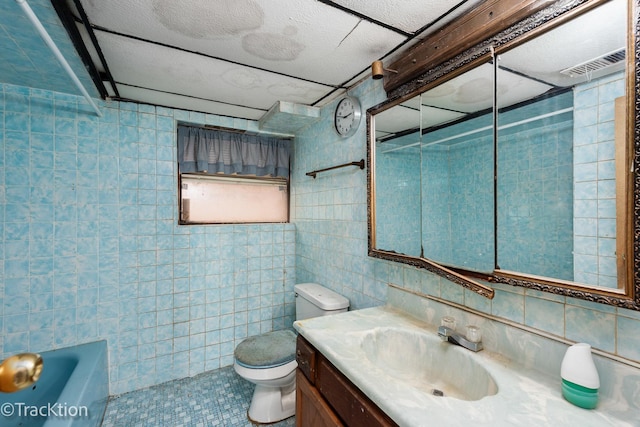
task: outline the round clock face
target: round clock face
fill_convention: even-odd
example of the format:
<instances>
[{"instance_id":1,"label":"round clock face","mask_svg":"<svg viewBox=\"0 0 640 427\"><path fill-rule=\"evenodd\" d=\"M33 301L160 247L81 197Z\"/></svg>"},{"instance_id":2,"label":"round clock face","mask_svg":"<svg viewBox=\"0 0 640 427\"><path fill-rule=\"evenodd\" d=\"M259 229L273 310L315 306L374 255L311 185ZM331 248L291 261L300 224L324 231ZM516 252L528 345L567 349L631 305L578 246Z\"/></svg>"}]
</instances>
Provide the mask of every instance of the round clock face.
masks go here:
<instances>
[{"instance_id":1,"label":"round clock face","mask_svg":"<svg viewBox=\"0 0 640 427\"><path fill-rule=\"evenodd\" d=\"M335 128L339 135L346 137L353 135L356 131L359 125L361 117L361 110L359 102L356 98L348 96L339 101L336 107L334 121Z\"/></svg>"}]
</instances>

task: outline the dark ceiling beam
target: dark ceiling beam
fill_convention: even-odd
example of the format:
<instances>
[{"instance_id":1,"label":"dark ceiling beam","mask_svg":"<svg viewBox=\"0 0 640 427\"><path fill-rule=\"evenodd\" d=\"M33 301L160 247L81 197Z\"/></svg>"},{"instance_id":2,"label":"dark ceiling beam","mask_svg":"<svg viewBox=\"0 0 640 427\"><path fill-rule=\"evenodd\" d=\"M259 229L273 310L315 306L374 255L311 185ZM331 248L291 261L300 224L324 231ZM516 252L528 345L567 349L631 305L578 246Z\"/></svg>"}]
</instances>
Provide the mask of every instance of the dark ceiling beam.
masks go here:
<instances>
[{"instance_id":1,"label":"dark ceiling beam","mask_svg":"<svg viewBox=\"0 0 640 427\"><path fill-rule=\"evenodd\" d=\"M334 88L340 88L334 84L319 82L271 70L242 63L192 50L187 49L172 45L120 32L104 27L96 25L92 25L93 30L110 34L125 38L155 45L199 56L249 68L285 77L329 87Z\"/></svg>"},{"instance_id":2,"label":"dark ceiling beam","mask_svg":"<svg viewBox=\"0 0 640 427\"><path fill-rule=\"evenodd\" d=\"M498 64L499 69L512 74L515 75L525 78L529 80L549 86L555 89L561 87L554 84L544 80L535 77L519 71L511 69L507 67L501 66Z\"/></svg>"},{"instance_id":3,"label":"dark ceiling beam","mask_svg":"<svg viewBox=\"0 0 640 427\"><path fill-rule=\"evenodd\" d=\"M133 88L140 89L171 95L179 96L191 99L194 99L237 107L244 108L252 110L259 110L265 112L269 110L264 108L258 107L254 107L222 101L219 100L201 97L158 89L137 85L117 81L116 84L123 86L127 86ZM117 97L119 98L112 98L117 101L132 101L144 103L148 103L149 102L138 101L127 98ZM176 107L170 107L173 108L178 108Z\"/></svg>"},{"instance_id":4,"label":"dark ceiling beam","mask_svg":"<svg viewBox=\"0 0 640 427\"><path fill-rule=\"evenodd\" d=\"M80 1L81 0L73 0L80 17L81 22L88 34L96 52L101 62L104 71L100 76L107 79L109 82L113 90L116 97L119 97L118 90L103 53L91 26L89 19Z\"/></svg>"},{"instance_id":5,"label":"dark ceiling beam","mask_svg":"<svg viewBox=\"0 0 640 427\"><path fill-rule=\"evenodd\" d=\"M463 0L451 8L436 19L429 23L428 23L414 33L415 36L418 36L422 34L427 30L432 27L445 18L457 10L470 0Z\"/></svg>"},{"instance_id":6,"label":"dark ceiling beam","mask_svg":"<svg viewBox=\"0 0 640 427\"><path fill-rule=\"evenodd\" d=\"M353 10L336 3L330 0L318 0L319 2L324 4L355 16L363 20L367 21L401 35L405 37L411 37L415 34L407 32L385 23L372 18L359 12Z\"/></svg>"},{"instance_id":7,"label":"dark ceiling beam","mask_svg":"<svg viewBox=\"0 0 640 427\"><path fill-rule=\"evenodd\" d=\"M84 43L81 35L75 23L75 19L66 2L62 1L51 0L51 3L64 26L75 48L82 60L93 81L94 84L102 99L105 99L108 95L107 91L101 78L100 74L92 60L91 56Z\"/></svg>"}]
</instances>

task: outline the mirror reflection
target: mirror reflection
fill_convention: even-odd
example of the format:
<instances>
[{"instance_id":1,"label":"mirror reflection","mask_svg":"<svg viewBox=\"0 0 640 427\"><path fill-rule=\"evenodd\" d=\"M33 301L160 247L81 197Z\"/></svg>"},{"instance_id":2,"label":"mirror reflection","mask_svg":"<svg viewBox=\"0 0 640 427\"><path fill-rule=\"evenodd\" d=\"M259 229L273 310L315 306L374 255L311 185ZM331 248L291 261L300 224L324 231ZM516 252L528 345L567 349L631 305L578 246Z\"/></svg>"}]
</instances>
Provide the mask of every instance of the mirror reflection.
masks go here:
<instances>
[{"instance_id":1,"label":"mirror reflection","mask_svg":"<svg viewBox=\"0 0 640 427\"><path fill-rule=\"evenodd\" d=\"M628 183L629 147L627 136L626 67L627 1L611 0L511 49L498 52L497 57L440 84L407 101L386 108L371 119L375 137L374 185L373 248L423 258L454 268L478 272L500 274L551 283L618 289L624 288L628 238L626 215L631 190Z\"/></svg>"},{"instance_id":2,"label":"mirror reflection","mask_svg":"<svg viewBox=\"0 0 640 427\"><path fill-rule=\"evenodd\" d=\"M498 86L506 89L499 91L498 141L498 264L501 269L598 286L617 288L616 237L616 145L625 146L625 140L615 142L615 125L625 126L625 110L615 112L616 100L624 105L625 93L626 1L613 0L499 56Z\"/></svg>"},{"instance_id":3,"label":"mirror reflection","mask_svg":"<svg viewBox=\"0 0 640 427\"><path fill-rule=\"evenodd\" d=\"M423 235L424 257L446 265L490 273L494 267L494 202L493 167L494 163L492 113L494 80L492 63L485 63L424 93L422 97L422 106L425 123L422 140Z\"/></svg>"},{"instance_id":4,"label":"mirror reflection","mask_svg":"<svg viewBox=\"0 0 640 427\"><path fill-rule=\"evenodd\" d=\"M420 185L421 180L420 165L420 95L380 113L375 118L375 141L376 169L385 172L375 175L375 185L376 203L375 208L376 228L376 248L383 249L417 257L421 255L421 225L422 221Z\"/></svg>"}]
</instances>

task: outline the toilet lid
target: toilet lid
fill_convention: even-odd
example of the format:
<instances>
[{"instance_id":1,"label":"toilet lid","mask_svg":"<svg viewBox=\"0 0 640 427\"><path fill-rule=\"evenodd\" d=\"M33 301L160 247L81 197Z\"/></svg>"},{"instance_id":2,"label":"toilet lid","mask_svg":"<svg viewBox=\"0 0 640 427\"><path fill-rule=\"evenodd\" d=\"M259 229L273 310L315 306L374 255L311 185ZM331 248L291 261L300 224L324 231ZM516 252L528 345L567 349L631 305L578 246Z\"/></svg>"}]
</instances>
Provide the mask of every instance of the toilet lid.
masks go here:
<instances>
[{"instance_id":1,"label":"toilet lid","mask_svg":"<svg viewBox=\"0 0 640 427\"><path fill-rule=\"evenodd\" d=\"M296 334L290 330L281 330L267 333L247 338L236 347L234 354L237 364L248 368L261 369L271 368L291 362L295 359L296 343Z\"/></svg>"}]
</instances>

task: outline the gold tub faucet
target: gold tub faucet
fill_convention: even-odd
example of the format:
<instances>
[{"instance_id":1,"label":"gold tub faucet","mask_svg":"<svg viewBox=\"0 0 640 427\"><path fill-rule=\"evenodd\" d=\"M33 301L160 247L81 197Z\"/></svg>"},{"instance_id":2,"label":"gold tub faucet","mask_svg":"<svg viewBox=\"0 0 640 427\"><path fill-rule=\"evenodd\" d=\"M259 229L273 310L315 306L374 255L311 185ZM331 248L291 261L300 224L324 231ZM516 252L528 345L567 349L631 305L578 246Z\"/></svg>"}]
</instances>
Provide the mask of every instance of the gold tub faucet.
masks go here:
<instances>
[{"instance_id":1,"label":"gold tub faucet","mask_svg":"<svg viewBox=\"0 0 640 427\"><path fill-rule=\"evenodd\" d=\"M43 359L39 354L31 353L21 353L9 357L0 364L0 392L11 393L21 390L34 384L40 377L43 367Z\"/></svg>"}]
</instances>

